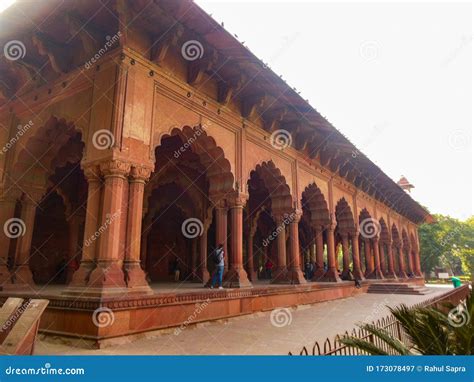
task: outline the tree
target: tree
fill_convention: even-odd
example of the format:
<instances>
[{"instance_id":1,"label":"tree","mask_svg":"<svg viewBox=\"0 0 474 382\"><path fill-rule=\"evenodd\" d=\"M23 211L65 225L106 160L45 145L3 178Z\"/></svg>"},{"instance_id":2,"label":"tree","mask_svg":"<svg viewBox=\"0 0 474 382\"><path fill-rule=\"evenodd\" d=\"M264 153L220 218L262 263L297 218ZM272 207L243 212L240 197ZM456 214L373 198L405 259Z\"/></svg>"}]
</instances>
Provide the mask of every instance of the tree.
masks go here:
<instances>
[{"instance_id":1,"label":"tree","mask_svg":"<svg viewBox=\"0 0 474 382\"><path fill-rule=\"evenodd\" d=\"M420 247L420 254L422 267L426 273L430 272L436 267L440 266L448 269L455 274L473 274L473 255L472 251L474 248L474 216L463 222L445 215L434 215L436 222L431 224L424 224L419 227Z\"/></svg>"}]
</instances>

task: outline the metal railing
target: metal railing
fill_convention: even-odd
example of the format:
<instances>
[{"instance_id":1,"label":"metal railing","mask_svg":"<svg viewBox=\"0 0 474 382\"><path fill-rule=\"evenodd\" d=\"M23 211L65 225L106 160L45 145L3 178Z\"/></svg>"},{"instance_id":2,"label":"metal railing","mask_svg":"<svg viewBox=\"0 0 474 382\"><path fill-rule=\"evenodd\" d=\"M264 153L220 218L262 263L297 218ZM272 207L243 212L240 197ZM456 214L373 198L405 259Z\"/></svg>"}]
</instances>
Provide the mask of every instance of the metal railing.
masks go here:
<instances>
[{"instance_id":1,"label":"metal railing","mask_svg":"<svg viewBox=\"0 0 474 382\"><path fill-rule=\"evenodd\" d=\"M342 344L339 340L343 337L350 336L365 340L372 343L389 354L398 354L392 349L386 343L364 329L359 329L353 329L351 333L346 331L343 335L338 335L331 341L328 337L321 345L316 340L310 352L306 346L301 349L298 355L364 355L368 353L353 347ZM456 288L447 293L432 298L411 306L411 308L428 307L434 307L440 309L444 309L444 304L449 303L456 305L462 300L466 298L469 293L469 285L463 285L462 287ZM372 322L373 325L386 331L394 338L398 339L404 344L409 345L409 339L398 320L393 315L389 315L376 321ZM288 354L293 355L290 351Z\"/></svg>"}]
</instances>

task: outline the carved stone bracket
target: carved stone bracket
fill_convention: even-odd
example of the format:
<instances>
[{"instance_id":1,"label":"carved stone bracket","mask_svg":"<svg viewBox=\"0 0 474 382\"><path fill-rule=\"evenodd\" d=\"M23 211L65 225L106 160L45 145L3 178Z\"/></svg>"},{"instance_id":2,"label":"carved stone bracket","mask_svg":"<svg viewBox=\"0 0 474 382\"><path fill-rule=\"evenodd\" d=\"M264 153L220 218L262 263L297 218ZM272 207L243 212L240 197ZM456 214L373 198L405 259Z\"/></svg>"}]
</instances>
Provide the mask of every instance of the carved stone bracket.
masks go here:
<instances>
[{"instance_id":1,"label":"carved stone bracket","mask_svg":"<svg viewBox=\"0 0 474 382\"><path fill-rule=\"evenodd\" d=\"M165 36L160 35L153 39L153 41L156 41L151 51L151 60L159 65L162 61L163 62L170 47L177 46L179 40L182 36L184 32L182 25L177 24L173 30L165 34Z\"/></svg>"},{"instance_id":2,"label":"carved stone bracket","mask_svg":"<svg viewBox=\"0 0 474 382\"><path fill-rule=\"evenodd\" d=\"M62 44L54 41L43 33L36 33L32 36L32 40L34 44L38 49L40 55L47 56L49 60L51 66L54 71L60 74L64 74L68 72L72 65L72 61L76 50L66 44Z\"/></svg>"},{"instance_id":3,"label":"carved stone bracket","mask_svg":"<svg viewBox=\"0 0 474 382\"><path fill-rule=\"evenodd\" d=\"M189 62L188 66L187 81L190 85L195 85L199 84L202 80L204 73L210 71L213 66L215 66L218 60L218 55L217 50L209 49L209 52L201 59L194 60Z\"/></svg>"}]
</instances>

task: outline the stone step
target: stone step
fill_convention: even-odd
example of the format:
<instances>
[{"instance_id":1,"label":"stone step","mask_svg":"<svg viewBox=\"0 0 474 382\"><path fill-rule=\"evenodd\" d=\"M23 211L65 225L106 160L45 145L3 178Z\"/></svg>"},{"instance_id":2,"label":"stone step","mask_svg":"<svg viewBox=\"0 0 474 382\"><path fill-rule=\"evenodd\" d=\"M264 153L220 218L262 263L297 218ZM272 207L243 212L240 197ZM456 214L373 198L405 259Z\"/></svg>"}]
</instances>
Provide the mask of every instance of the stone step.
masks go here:
<instances>
[{"instance_id":1,"label":"stone step","mask_svg":"<svg viewBox=\"0 0 474 382\"><path fill-rule=\"evenodd\" d=\"M432 290L423 286L398 283L378 283L376 284L371 284L368 289L368 293L393 294L399 294L422 295L432 293Z\"/></svg>"}]
</instances>

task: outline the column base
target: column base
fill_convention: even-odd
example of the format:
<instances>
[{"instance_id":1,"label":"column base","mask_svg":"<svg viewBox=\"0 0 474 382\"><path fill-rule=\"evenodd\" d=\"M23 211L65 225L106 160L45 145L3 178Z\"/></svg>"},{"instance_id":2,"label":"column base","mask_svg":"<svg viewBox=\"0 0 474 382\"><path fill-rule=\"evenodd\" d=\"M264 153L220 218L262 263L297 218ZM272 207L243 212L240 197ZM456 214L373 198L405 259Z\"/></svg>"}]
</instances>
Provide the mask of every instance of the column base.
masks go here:
<instances>
[{"instance_id":1,"label":"column base","mask_svg":"<svg viewBox=\"0 0 474 382\"><path fill-rule=\"evenodd\" d=\"M385 276L386 279L396 279L394 280L398 279L396 274L394 273L396 272L390 271L386 273Z\"/></svg>"},{"instance_id":2,"label":"column base","mask_svg":"<svg viewBox=\"0 0 474 382\"><path fill-rule=\"evenodd\" d=\"M407 274L403 271L399 271L401 272L398 272L398 278L402 279L406 279L408 278Z\"/></svg>"},{"instance_id":3,"label":"column base","mask_svg":"<svg viewBox=\"0 0 474 382\"><path fill-rule=\"evenodd\" d=\"M385 278L381 270L375 270L375 278L378 279L383 279Z\"/></svg>"},{"instance_id":4,"label":"column base","mask_svg":"<svg viewBox=\"0 0 474 382\"><path fill-rule=\"evenodd\" d=\"M336 269L329 269L325 274L322 281L327 282L340 282L342 281Z\"/></svg>"},{"instance_id":5,"label":"column base","mask_svg":"<svg viewBox=\"0 0 474 382\"><path fill-rule=\"evenodd\" d=\"M344 280L349 281L353 281L353 276L348 268L347 270L343 270L342 274L341 275L341 279Z\"/></svg>"},{"instance_id":6,"label":"column base","mask_svg":"<svg viewBox=\"0 0 474 382\"><path fill-rule=\"evenodd\" d=\"M257 281L258 279L257 272L254 270L250 271L247 271L247 275L249 280L252 282Z\"/></svg>"},{"instance_id":7,"label":"column base","mask_svg":"<svg viewBox=\"0 0 474 382\"><path fill-rule=\"evenodd\" d=\"M416 271L415 273L415 277L419 278L423 278L424 277L422 273L423 272Z\"/></svg>"},{"instance_id":8,"label":"column base","mask_svg":"<svg viewBox=\"0 0 474 382\"><path fill-rule=\"evenodd\" d=\"M291 279L289 276L288 271L286 267L276 267L272 272L273 279L269 282L272 284L291 284Z\"/></svg>"},{"instance_id":9,"label":"column base","mask_svg":"<svg viewBox=\"0 0 474 382\"><path fill-rule=\"evenodd\" d=\"M288 270L287 277L291 280L291 284L306 284L307 282L300 268L291 268Z\"/></svg>"},{"instance_id":10,"label":"column base","mask_svg":"<svg viewBox=\"0 0 474 382\"><path fill-rule=\"evenodd\" d=\"M19 285L17 286L23 285L26 287L31 287L35 285L33 278L32 273L29 267L29 265L25 264L21 265L20 264L14 272L12 278L14 284Z\"/></svg>"},{"instance_id":11,"label":"column base","mask_svg":"<svg viewBox=\"0 0 474 382\"><path fill-rule=\"evenodd\" d=\"M324 269L325 268L317 268L311 280L312 281L323 281L325 273L326 273Z\"/></svg>"},{"instance_id":12,"label":"column base","mask_svg":"<svg viewBox=\"0 0 474 382\"><path fill-rule=\"evenodd\" d=\"M246 271L242 268L235 268L231 267L225 274L223 278L223 286L226 288L246 288L253 287L247 276Z\"/></svg>"},{"instance_id":13,"label":"column base","mask_svg":"<svg viewBox=\"0 0 474 382\"><path fill-rule=\"evenodd\" d=\"M153 293L147 281L145 273L141 267L139 262L125 262L124 267L125 283L126 281L127 288L135 293L144 293L149 294Z\"/></svg>"},{"instance_id":14,"label":"column base","mask_svg":"<svg viewBox=\"0 0 474 382\"><path fill-rule=\"evenodd\" d=\"M92 272L89 279L88 287L95 288L126 288L127 286L125 282L125 276L121 268L117 262L103 262L98 264L96 268Z\"/></svg>"},{"instance_id":15,"label":"column base","mask_svg":"<svg viewBox=\"0 0 474 382\"><path fill-rule=\"evenodd\" d=\"M95 267L95 263L90 261L82 261L79 268L76 270L72 276L71 283L70 281L69 286L86 286L89 280L91 274Z\"/></svg>"},{"instance_id":16,"label":"column base","mask_svg":"<svg viewBox=\"0 0 474 382\"><path fill-rule=\"evenodd\" d=\"M358 280L361 281L365 280L364 274L363 273L360 269L356 269L353 274L354 280Z\"/></svg>"},{"instance_id":17,"label":"column base","mask_svg":"<svg viewBox=\"0 0 474 382\"><path fill-rule=\"evenodd\" d=\"M375 270L369 270L371 271L366 271L365 276L366 279L377 279Z\"/></svg>"}]
</instances>

